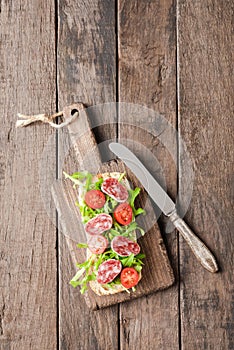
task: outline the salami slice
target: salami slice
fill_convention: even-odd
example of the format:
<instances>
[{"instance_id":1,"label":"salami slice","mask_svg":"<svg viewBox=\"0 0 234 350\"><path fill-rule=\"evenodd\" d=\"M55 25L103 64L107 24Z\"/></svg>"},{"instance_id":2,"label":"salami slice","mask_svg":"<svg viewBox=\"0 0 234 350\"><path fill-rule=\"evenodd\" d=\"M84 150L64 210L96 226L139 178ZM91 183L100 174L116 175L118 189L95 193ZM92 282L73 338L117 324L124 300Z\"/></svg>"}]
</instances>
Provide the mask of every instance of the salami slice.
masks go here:
<instances>
[{"instance_id":1,"label":"salami slice","mask_svg":"<svg viewBox=\"0 0 234 350\"><path fill-rule=\"evenodd\" d=\"M113 259L109 259L101 264L98 269L97 280L98 283L103 284L109 283L113 281L121 271L122 269L121 261Z\"/></svg>"},{"instance_id":2,"label":"salami slice","mask_svg":"<svg viewBox=\"0 0 234 350\"><path fill-rule=\"evenodd\" d=\"M94 235L96 236L91 236L87 243L88 245L89 250L94 254L101 254L106 250L108 243L108 241L104 236L100 235Z\"/></svg>"},{"instance_id":3,"label":"salami slice","mask_svg":"<svg viewBox=\"0 0 234 350\"><path fill-rule=\"evenodd\" d=\"M112 227L112 217L108 214L106 214L102 213L104 214L99 214L93 218L88 221L85 226L85 232L91 235L99 235L108 230Z\"/></svg>"},{"instance_id":4,"label":"salami slice","mask_svg":"<svg viewBox=\"0 0 234 350\"><path fill-rule=\"evenodd\" d=\"M101 188L103 192L107 194L118 202L125 202L128 198L128 192L127 190L117 179L113 178L107 178L102 184Z\"/></svg>"},{"instance_id":5,"label":"salami slice","mask_svg":"<svg viewBox=\"0 0 234 350\"><path fill-rule=\"evenodd\" d=\"M135 242L126 237L121 236L117 236L112 240L111 245L112 250L116 252L118 255L123 257L128 256L132 254L136 255L139 254L140 250L140 246Z\"/></svg>"}]
</instances>

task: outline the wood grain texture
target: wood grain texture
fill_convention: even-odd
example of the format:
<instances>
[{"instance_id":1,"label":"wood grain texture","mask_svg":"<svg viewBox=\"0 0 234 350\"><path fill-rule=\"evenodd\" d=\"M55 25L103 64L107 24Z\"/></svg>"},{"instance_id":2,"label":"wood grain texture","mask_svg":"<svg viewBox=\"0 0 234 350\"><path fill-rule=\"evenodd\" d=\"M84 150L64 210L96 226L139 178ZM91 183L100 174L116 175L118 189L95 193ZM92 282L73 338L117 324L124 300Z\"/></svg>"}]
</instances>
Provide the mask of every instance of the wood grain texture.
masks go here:
<instances>
[{"instance_id":1,"label":"wood grain texture","mask_svg":"<svg viewBox=\"0 0 234 350\"><path fill-rule=\"evenodd\" d=\"M115 9L115 0L72 1L68 0L52 1L0 0L0 109L1 113L0 154L0 349L57 349L56 323L59 322L59 349L114 349L137 349L230 350L234 348L233 319L233 240L231 231L233 212L232 200L233 188L233 71L232 23L233 2L229 0L184 1L164 0L130 1L118 0L118 15ZM55 136L48 125L35 124L23 129L15 129L16 113L30 114L55 112L56 90L55 84L56 14L58 14L57 69L59 110L75 101L83 101L87 106L116 100L116 80L120 100L143 104L158 111L176 127L176 73L178 81L179 128L190 152L195 172L194 194L186 220L194 231L203 239L216 255L221 271L216 275L209 274L197 262L184 241L180 239L180 296L181 319L179 319L177 285L165 291L127 303L119 308L115 306L94 313L88 311L80 294L68 286L68 280L74 272L72 249L63 235L59 234L59 281L56 287L56 231L46 214L40 192L39 163L48 138ZM169 194L176 198L176 171L167 152L158 139L136 127L123 129L123 124L118 131L121 139L128 137L138 141L157 157L164 170ZM59 131L59 170L65 165L67 171L74 171L74 153L63 154L71 145L65 131ZM55 176L55 137L50 150L43 160L45 183L52 183ZM165 235L170 256L177 276L177 238L175 234ZM95 129L99 141L116 137L116 126ZM108 122L108 113L96 115L94 110L91 114L91 123ZM183 156L180 152L180 187L187 177ZM163 176L160 169L153 163L148 167L160 180ZM119 82L116 78L116 39L118 38ZM141 126L153 122L144 117ZM53 212L52 202L48 201L47 210ZM178 44L176 48L176 3ZM166 228L166 222L161 220L162 233ZM55 303L59 287L59 305ZM53 4L60 4L57 13ZM49 173L47 169L54 169L54 173ZM179 322L181 322L181 340L180 335ZM57 316L57 306L61 312Z\"/></svg>"},{"instance_id":2,"label":"wood grain texture","mask_svg":"<svg viewBox=\"0 0 234 350\"><path fill-rule=\"evenodd\" d=\"M176 12L175 1L131 1L119 0L119 19L118 23L119 45L119 100L147 106L164 115L166 119L176 128L176 65L175 52L176 48L175 25L175 18ZM120 335L121 349L135 349L136 345L140 349L179 349L178 332L178 288L174 286L168 290L121 306L120 311L120 320L121 324ZM169 193L175 198L176 192L176 169L168 152L162 145L157 138L142 130L153 124L153 119L148 120L147 114L143 114L141 128L124 125L120 125L119 132L120 141L124 139L133 140L134 149L144 163L144 155L142 150L143 146L157 158L164 171ZM177 266L177 238L175 232L165 236L175 271ZM146 162L146 167L160 180L162 175L154 162ZM134 115L129 115L128 122L134 124ZM165 225L161 220L161 226L165 234ZM154 130L158 135L165 130ZM123 122L120 105L120 122Z\"/></svg>"},{"instance_id":3,"label":"wood grain texture","mask_svg":"<svg viewBox=\"0 0 234 350\"><path fill-rule=\"evenodd\" d=\"M56 348L57 337L56 330L57 317L56 304L56 229L52 224L43 206L40 190L41 183L39 178L40 162L44 146L52 132L47 126L32 125L28 128L16 130L15 125L17 117L17 112L29 113L38 113L44 110L50 112L55 111L55 55L54 32L54 1L15 1L1 1L0 18L1 25L0 34L0 112L1 116L0 147L0 249L0 349L38 349L51 350ZM54 169L53 173L47 172L43 174L45 182L50 181L55 175L55 151L44 156L44 164Z\"/></svg>"},{"instance_id":4,"label":"wood grain texture","mask_svg":"<svg viewBox=\"0 0 234 350\"><path fill-rule=\"evenodd\" d=\"M233 61L232 34L233 27L232 23L233 1L205 1L189 2L179 1L178 18L180 101L179 127L183 138L187 144L194 166L195 174L194 191L187 220L193 228L215 253L222 272L214 275L207 273L190 254L189 250L184 242L180 242L181 259L180 263L181 281L182 349L234 349L233 302L233 209L231 196L233 185L233 85L232 63ZM186 171L181 154L180 161L181 165L180 182L186 181Z\"/></svg>"},{"instance_id":5,"label":"wood grain texture","mask_svg":"<svg viewBox=\"0 0 234 350\"><path fill-rule=\"evenodd\" d=\"M91 2L83 1L76 2L68 0L59 2L58 12L59 20L58 54L58 96L60 109L69 104L80 101L88 106L111 101L115 101L116 85L115 22L115 1L95 0ZM75 270L64 235L60 235L60 343L60 349L118 349L118 307L115 306L105 310L101 310L96 313L89 311L78 290L74 290L68 283ZM75 171L74 166L75 153L63 160L63 149L70 147L68 138L64 137L64 134L60 133L59 140L59 176L61 177L62 164L66 166L66 171ZM98 132L99 142L106 139L116 138L115 128L103 128ZM94 111L90 122L101 123L108 122L108 117L102 120L101 114L97 116Z\"/></svg>"}]
</instances>

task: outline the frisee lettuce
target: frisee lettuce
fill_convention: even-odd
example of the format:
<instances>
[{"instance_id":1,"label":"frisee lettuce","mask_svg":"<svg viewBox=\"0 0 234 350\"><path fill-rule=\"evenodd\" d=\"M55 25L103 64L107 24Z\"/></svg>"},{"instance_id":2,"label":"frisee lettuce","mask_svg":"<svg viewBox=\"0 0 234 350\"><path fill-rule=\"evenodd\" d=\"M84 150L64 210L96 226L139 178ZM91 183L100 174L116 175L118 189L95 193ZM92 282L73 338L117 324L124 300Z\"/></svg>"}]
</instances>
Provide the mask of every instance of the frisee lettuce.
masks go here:
<instances>
[{"instance_id":1,"label":"frisee lettuce","mask_svg":"<svg viewBox=\"0 0 234 350\"><path fill-rule=\"evenodd\" d=\"M88 244L86 243L78 243L77 246L79 248L88 248Z\"/></svg>"},{"instance_id":2,"label":"frisee lettuce","mask_svg":"<svg viewBox=\"0 0 234 350\"><path fill-rule=\"evenodd\" d=\"M130 189L129 192L129 200L128 198L129 203L132 208L134 216L136 216L141 214L145 214L145 210L141 208L136 209L135 207L135 203L134 203L136 198L139 194L141 190L139 187L136 187L134 190Z\"/></svg>"},{"instance_id":3,"label":"frisee lettuce","mask_svg":"<svg viewBox=\"0 0 234 350\"><path fill-rule=\"evenodd\" d=\"M84 294L87 289L87 285L90 281L95 280L96 280L96 275L94 271L92 273L91 268L92 264L93 265L95 257L94 253L91 257L84 262L80 264L76 264L79 269L75 275L70 281L70 283L75 289L77 286L81 286L80 292L82 293L80 294Z\"/></svg>"},{"instance_id":4,"label":"frisee lettuce","mask_svg":"<svg viewBox=\"0 0 234 350\"><path fill-rule=\"evenodd\" d=\"M87 223L89 220L93 218L97 215L103 213L110 214L114 212L114 210L118 203L112 198L107 195L105 195L106 199L106 201L103 207L99 209L94 209L90 208L83 200L80 204L77 200L75 204L79 207L83 223Z\"/></svg>"},{"instance_id":5,"label":"frisee lettuce","mask_svg":"<svg viewBox=\"0 0 234 350\"><path fill-rule=\"evenodd\" d=\"M83 294L87 289L88 282L95 280L100 264L109 259L115 259L121 261L122 267L134 267L137 272L140 273L143 265L142 259L144 259L145 255L141 253L135 256L132 254L127 257L121 257L110 248L103 253L98 255L92 254L91 257L81 264L77 264L78 270L74 277L71 279L70 284L74 287L81 286L80 292ZM135 200L140 192L140 188L137 187L133 190L128 190L129 194L128 200L133 212L133 217L132 221L129 225L121 226L113 217L113 227L102 234L110 241L116 236L120 235L135 240L135 231L139 231L141 235L144 235L144 230L135 222L135 217L140 214L145 214L145 211L141 208L135 209ZM99 209L93 209L88 206L83 199L80 203L76 200L76 204L79 208L82 216L82 221L84 224L97 215L101 213L112 214L119 203L115 200L106 194L105 193L106 200L105 205ZM93 189L100 190L103 182L103 178L101 176L94 184L92 181L93 175L86 171L81 172L76 172L70 175L63 171L65 178L69 178L74 183L73 187L82 186L86 192ZM112 288L117 284L121 284L119 275L115 279L115 280L105 285L107 288ZM86 248L89 246L85 243L79 243L77 247L82 248ZM119 175L118 181L121 182L126 174L125 172ZM129 293L128 289L125 290Z\"/></svg>"},{"instance_id":6,"label":"frisee lettuce","mask_svg":"<svg viewBox=\"0 0 234 350\"><path fill-rule=\"evenodd\" d=\"M96 181L93 185L92 183L90 187L94 186L93 187L93 189L100 190L101 190L101 186L103 182L104 181L102 177L101 177L97 180L99 181Z\"/></svg>"},{"instance_id":7,"label":"frisee lettuce","mask_svg":"<svg viewBox=\"0 0 234 350\"><path fill-rule=\"evenodd\" d=\"M74 189L77 186L83 186L87 192L92 189L101 190L101 185L104 181L101 176L94 184L92 181L93 175L87 171L81 172L75 172L70 175L63 171L66 179L69 178L74 184ZM119 204L114 199L105 194L106 200L104 207L99 209L92 209L87 206L85 202L81 203L76 202L76 204L80 209L83 220L81 220L85 223L96 215L101 213L105 213L109 214L114 212L115 207ZM136 187L134 190L128 189L129 195L128 201L133 211L133 221L136 216L141 214L145 214L145 210L141 208L135 208L135 200L137 196L138 196L140 192L140 188ZM120 174L118 181L120 182L126 175L126 172Z\"/></svg>"},{"instance_id":8,"label":"frisee lettuce","mask_svg":"<svg viewBox=\"0 0 234 350\"><path fill-rule=\"evenodd\" d=\"M138 225L136 221L134 221L128 225L125 225L123 226L119 224L114 220L113 224L113 228L103 233L103 234L107 239L111 241L113 238L120 235L134 240L136 231L139 231L140 235L142 235L142 237L145 233L145 231Z\"/></svg>"},{"instance_id":9,"label":"frisee lettuce","mask_svg":"<svg viewBox=\"0 0 234 350\"><path fill-rule=\"evenodd\" d=\"M126 176L126 172L122 172L124 173L121 173L118 179L118 180L120 183L125 176Z\"/></svg>"},{"instance_id":10,"label":"frisee lettuce","mask_svg":"<svg viewBox=\"0 0 234 350\"><path fill-rule=\"evenodd\" d=\"M132 267L139 273L141 272L143 261L142 261L145 257L145 255L141 253L135 256L132 254L127 257L121 257L115 252L111 249L109 249L103 253L98 255L92 254L90 258L89 258L84 262L76 265L79 269L74 277L71 279L70 284L75 288L78 286L82 286L80 291L82 295L87 289L87 284L88 282L96 280L96 278L99 266L105 261L111 259L115 259L120 261L123 267ZM117 284L121 284L119 275L111 282L104 285L109 288L113 288ZM84 244L79 244L78 247L80 248L84 248L87 246Z\"/></svg>"},{"instance_id":11,"label":"frisee lettuce","mask_svg":"<svg viewBox=\"0 0 234 350\"><path fill-rule=\"evenodd\" d=\"M92 174L87 171L80 172L76 172L70 175L63 171L63 173L65 177L65 179L69 178L74 184L73 187L76 188L76 186L80 186L85 185L86 190L88 190L89 185L90 186L92 179Z\"/></svg>"}]
</instances>

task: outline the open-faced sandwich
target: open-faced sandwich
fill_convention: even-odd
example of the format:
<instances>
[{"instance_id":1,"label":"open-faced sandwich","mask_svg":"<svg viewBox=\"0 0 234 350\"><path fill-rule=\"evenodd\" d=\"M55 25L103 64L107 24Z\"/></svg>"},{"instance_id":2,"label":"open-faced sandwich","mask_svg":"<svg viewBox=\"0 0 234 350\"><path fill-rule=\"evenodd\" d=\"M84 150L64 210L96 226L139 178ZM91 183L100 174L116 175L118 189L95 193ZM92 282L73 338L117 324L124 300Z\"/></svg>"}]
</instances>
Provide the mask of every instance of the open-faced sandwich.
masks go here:
<instances>
[{"instance_id":1,"label":"open-faced sandwich","mask_svg":"<svg viewBox=\"0 0 234 350\"><path fill-rule=\"evenodd\" d=\"M124 173L115 172L93 175L87 172L79 172L69 175L64 172L65 177L71 179L74 183L74 187L78 186L78 199L76 203L80 210L82 220L86 234L87 242L78 244L78 248L85 248L87 251L87 260L82 263L77 264L78 270L76 274L69 283L74 287L80 286L83 294L87 289L88 282L93 291L99 295L107 295L129 290L131 287L134 292L136 286L141 279L142 259L146 256L140 252L140 247L137 241L137 233L144 234L144 230L140 228L135 220L136 216L145 212L142 208L136 209L134 203L135 199L140 192L140 188L131 189L129 182Z\"/></svg>"}]
</instances>

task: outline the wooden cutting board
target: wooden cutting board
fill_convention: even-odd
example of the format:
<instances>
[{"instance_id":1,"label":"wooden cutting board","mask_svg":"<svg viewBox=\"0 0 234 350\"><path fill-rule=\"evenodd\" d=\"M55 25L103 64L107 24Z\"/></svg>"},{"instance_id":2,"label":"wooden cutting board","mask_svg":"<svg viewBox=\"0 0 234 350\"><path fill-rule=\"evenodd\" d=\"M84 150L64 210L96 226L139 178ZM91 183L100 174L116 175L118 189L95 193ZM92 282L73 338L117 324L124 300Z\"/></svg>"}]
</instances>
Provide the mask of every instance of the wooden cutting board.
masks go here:
<instances>
[{"instance_id":1,"label":"wooden cutting board","mask_svg":"<svg viewBox=\"0 0 234 350\"><path fill-rule=\"evenodd\" d=\"M158 226L152 206L146 193L134 175L125 166L120 160L113 160L107 163L102 163L95 138L90 126L89 119L83 104L75 104L64 109L64 118L68 119L74 112L79 111L79 116L72 123L68 125L68 129L72 144L73 157L69 158L69 167L71 172L83 170L87 170L94 173L99 173L117 171L121 172L126 171L128 178L134 187L138 186L142 189L136 204L145 208L147 215L139 215L139 224L148 232L142 237L138 241L141 247L141 251L146 255L142 272L142 278L137 287L135 292L123 292L108 296L98 296L89 288L88 292L83 296L88 306L93 310L95 310L136 298L164 289L172 285L174 281L174 277L163 240ZM75 203L77 199L77 191L73 187L71 181L67 180L58 180L53 187L52 192L63 234L65 235L69 250L74 262L74 275L76 271L76 263L86 260L86 254L85 249L80 249L75 246L80 242L85 242L85 234L79 211ZM79 293L79 287L71 291L74 293ZM68 282L68 288L73 288Z\"/></svg>"}]
</instances>

